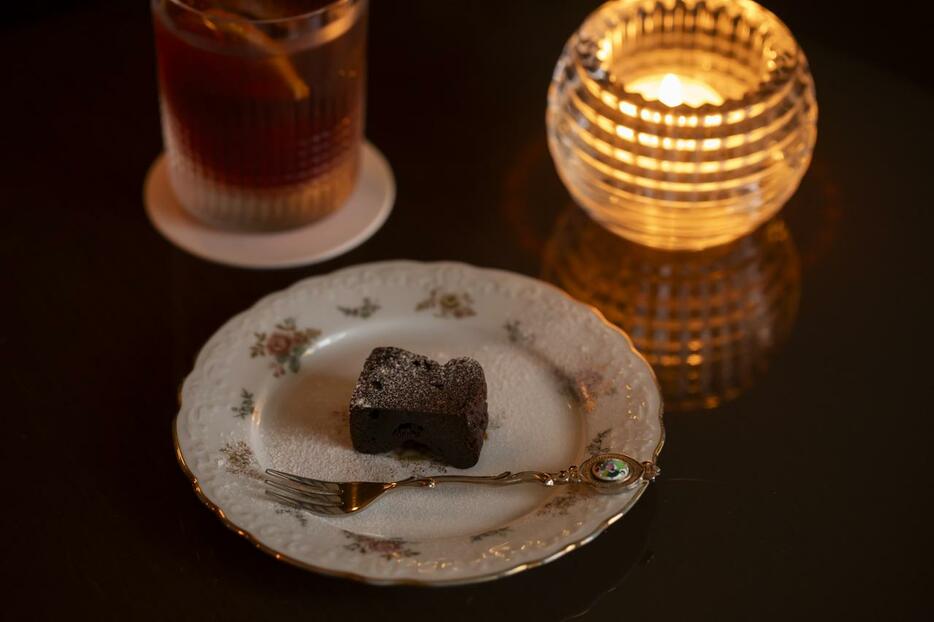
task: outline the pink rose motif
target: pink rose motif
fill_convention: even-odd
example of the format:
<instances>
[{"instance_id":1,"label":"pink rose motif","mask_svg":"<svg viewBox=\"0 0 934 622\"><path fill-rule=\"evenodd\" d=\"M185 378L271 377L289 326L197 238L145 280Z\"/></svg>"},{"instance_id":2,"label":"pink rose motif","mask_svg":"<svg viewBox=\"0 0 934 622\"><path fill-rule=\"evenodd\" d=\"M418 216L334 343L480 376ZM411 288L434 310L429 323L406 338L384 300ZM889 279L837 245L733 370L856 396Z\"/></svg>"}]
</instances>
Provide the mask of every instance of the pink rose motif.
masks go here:
<instances>
[{"instance_id":1,"label":"pink rose motif","mask_svg":"<svg viewBox=\"0 0 934 622\"><path fill-rule=\"evenodd\" d=\"M266 340L266 347L270 354L274 356L284 356L288 354L292 346L292 341L288 336L281 333L274 333Z\"/></svg>"},{"instance_id":2,"label":"pink rose motif","mask_svg":"<svg viewBox=\"0 0 934 622\"><path fill-rule=\"evenodd\" d=\"M269 367L277 378L285 375L289 372L298 373L301 366L301 358L310 343L322 334L320 330L309 328L299 329L293 319L288 318L274 325L276 332L269 334L265 332L254 332L255 341L250 347L250 358L271 357Z\"/></svg>"}]
</instances>

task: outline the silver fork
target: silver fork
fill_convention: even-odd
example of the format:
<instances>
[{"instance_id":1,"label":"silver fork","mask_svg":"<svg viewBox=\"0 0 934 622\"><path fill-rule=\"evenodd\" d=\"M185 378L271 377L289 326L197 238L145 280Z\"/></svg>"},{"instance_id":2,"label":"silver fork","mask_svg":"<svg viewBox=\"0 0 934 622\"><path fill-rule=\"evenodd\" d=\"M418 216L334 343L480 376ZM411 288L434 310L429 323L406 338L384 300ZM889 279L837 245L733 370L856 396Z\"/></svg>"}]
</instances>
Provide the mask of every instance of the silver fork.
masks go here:
<instances>
[{"instance_id":1,"label":"silver fork","mask_svg":"<svg viewBox=\"0 0 934 622\"><path fill-rule=\"evenodd\" d=\"M629 490L653 480L661 471L654 462L641 462L625 454L608 453L594 456L581 464L556 473L538 471L506 472L493 476L441 475L406 479L392 482L335 482L304 477L272 469L265 470L270 479L264 480L268 488L266 493L284 504L320 515L332 516L355 513L365 508L389 491L406 487L434 488L444 483L480 484L502 486L526 483L537 483L544 486L571 485L587 486L601 493L612 494Z\"/></svg>"}]
</instances>

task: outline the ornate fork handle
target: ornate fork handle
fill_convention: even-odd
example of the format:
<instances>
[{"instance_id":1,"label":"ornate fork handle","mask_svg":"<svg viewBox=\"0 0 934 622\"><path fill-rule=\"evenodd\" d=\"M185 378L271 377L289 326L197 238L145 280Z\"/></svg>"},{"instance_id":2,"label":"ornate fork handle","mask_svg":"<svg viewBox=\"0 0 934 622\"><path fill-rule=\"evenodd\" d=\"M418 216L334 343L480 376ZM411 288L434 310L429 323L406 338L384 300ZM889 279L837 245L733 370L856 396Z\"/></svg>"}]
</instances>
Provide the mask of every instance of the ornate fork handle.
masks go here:
<instances>
[{"instance_id":1,"label":"ornate fork handle","mask_svg":"<svg viewBox=\"0 0 934 622\"><path fill-rule=\"evenodd\" d=\"M633 458L622 454L600 454L591 458L582 464L554 473L539 471L505 472L491 476L441 475L406 479L394 483L393 487L422 487L433 488L442 483L461 483L505 486L526 483L537 483L550 487L558 485L588 485L603 493L614 493L629 489L644 482L652 481L660 473L660 469L652 462L640 462Z\"/></svg>"},{"instance_id":2,"label":"ornate fork handle","mask_svg":"<svg viewBox=\"0 0 934 622\"><path fill-rule=\"evenodd\" d=\"M458 483L506 486L524 483L535 483L549 487L568 485L588 486L600 493L610 494L623 492L646 484L655 478L660 469L652 462L641 462L624 454L606 453L592 457L583 463L555 473L538 471L506 472L490 476L443 475L407 479L394 482L338 482L313 479L271 469L265 471L271 477L263 481L268 487L266 493L282 503L320 515L333 516L358 512L389 491L404 487L424 487L433 488L442 483Z\"/></svg>"},{"instance_id":3,"label":"ornate fork handle","mask_svg":"<svg viewBox=\"0 0 934 622\"><path fill-rule=\"evenodd\" d=\"M463 483L497 485L503 486L524 483L532 483L537 482L547 486L555 485L555 476L546 472L528 471L514 473L507 471L498 475L488 476L442 475L414 478L410 478L396 482L397 486L414 487L424 487L433 488L440 483Z\"/></svg>"}]
</instances>

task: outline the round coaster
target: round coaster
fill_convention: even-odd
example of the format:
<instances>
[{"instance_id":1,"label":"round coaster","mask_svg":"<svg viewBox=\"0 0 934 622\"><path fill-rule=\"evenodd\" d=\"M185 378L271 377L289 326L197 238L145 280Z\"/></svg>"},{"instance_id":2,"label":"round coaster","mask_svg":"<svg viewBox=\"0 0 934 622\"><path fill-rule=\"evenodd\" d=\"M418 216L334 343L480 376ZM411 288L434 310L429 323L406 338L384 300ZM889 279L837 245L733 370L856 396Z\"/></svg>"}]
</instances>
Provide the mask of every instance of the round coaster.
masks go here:
<instances>
[{"instance_id":1,"label":"round coaster","mask_svg":"<svg viewBox=\"0 0 934 622\"><path fill-rule=\"evenodd\" d=\"M302 266L325 261L355 248L374 234L386 220L393 207L395 196L395 182L390 166L382 154L370 142L363 144L361 169L356 188L345 205L324 219L300 228L279 232L248 232L217 229L198 220L180 206L169 184L165 154L160 154L147 174L144 186L144 200L148 217L157 230L172 243L184 250L203 259L231 266L249 268L282 268Z\"/></svg>"}]
</instances>

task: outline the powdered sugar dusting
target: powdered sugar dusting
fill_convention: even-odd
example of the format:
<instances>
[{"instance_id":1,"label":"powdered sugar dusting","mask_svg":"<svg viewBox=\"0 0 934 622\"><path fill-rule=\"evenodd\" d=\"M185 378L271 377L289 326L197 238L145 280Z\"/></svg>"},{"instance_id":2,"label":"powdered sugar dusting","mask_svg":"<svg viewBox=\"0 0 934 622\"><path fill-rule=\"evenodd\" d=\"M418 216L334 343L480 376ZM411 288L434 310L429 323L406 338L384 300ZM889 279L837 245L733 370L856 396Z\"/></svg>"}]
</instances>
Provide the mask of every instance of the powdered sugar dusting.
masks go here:
<instances>
[{"instance_id":1,"label":"powdered sugar dusting","mask_svg":"<svg viewBox=\"0 0 934 622\"><path fill-rule=\"evenodd\" d=\"M361 365L372 346L364 340L357 342L341 341L341 348L319 350L304 362L298 378L284 382L264 406L257 441L262 450L257 452L264 466L328 480L396 480L415 475L438 473L428 463L401 461L392 455L363 455L352 450L346 411L359 369L350 362ZM504 341L470 339L433 348L425 342L443 342L441 335L395 335L408 348L442 362L463 355L479 361L487 379L489 408L497 428L489 431L478 465L464 473L487 474L528 469L553 470L571 465L579 441L581 421L571 402L555 383L551 369L531 355L524 354ZM506 490L481 487L454 486L428 490L407 490L395 492L366 512L338 520L343 527L370 534L419 538L468 533L477 529L475 508L481 503L490 529L534 510L547 495L547 490L527 487Z\"/></svg>"}]
</instances>

